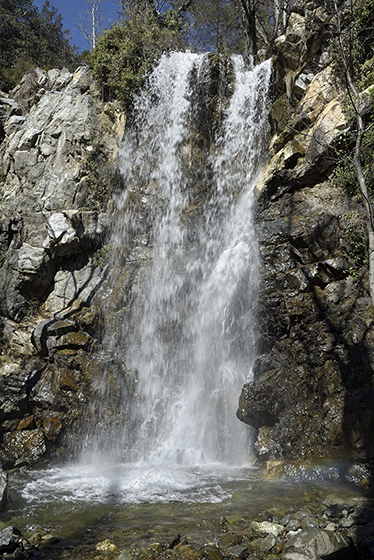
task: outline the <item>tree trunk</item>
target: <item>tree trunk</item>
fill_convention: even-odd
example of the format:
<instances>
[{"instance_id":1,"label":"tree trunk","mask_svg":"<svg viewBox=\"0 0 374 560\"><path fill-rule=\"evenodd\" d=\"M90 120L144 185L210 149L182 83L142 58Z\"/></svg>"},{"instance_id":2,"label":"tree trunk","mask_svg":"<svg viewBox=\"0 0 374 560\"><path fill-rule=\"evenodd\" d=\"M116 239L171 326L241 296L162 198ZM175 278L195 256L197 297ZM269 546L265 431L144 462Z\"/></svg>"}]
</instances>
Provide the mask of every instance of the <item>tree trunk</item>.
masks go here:
<instances>
[{"instance_id":1,"label":"tree trunk","mask_svg":"<svg viewBox=\"0 0 374 560\"><path fill-rule=\"evenodd\" d=\"M361 162L361 149L364 133L364 129L363 120L361 114L361 104L360 97L352 77L344 49L341 32L341 19L336 0L334 0L334 4L337 26L337 33L340 53L343 65L349 98L355 113L357 129L353 162L355 169L360 191L362 195L366 212L367 219L368 241L369 286L372 303L374 304L374 230L373 211Z\"/></svg>"},{"instance_id":2,"label":"tree trunk","mask_svg":"<svg viewBox=\"0 0 374 560\"><path fill-rule=\"evenodd\" d=\"M241 10L242 17L244 25L245 34L246 40L246 55L252 56L255 62L257 59L257 44L256 21L256 13L254 4L253 0L236 0Z\"/></svg>"}]
</instances>

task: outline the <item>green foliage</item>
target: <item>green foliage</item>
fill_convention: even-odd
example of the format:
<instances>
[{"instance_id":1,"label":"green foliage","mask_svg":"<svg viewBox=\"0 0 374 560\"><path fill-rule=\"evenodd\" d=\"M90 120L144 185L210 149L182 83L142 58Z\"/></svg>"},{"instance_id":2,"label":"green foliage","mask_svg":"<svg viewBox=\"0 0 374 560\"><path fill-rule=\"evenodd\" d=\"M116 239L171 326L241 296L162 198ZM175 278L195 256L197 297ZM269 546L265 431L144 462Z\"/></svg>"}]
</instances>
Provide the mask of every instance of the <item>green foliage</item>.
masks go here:
<instances>
[{"instance_id":1,"label":"green foliage","mask_svg":"<svg viewBox=\"0 0 374 560\"><path fill-rule=\"evenodd\" d=\"M349 270L349 274L354 277L358 277L358 273L361 268L368 265L367 244L367 238L366 229L363 221L356 216L354 216L350 213L345 213L346 235L348 243L348 249L345 256L353 263Z\"/></svg>"},{"instance_id":2,"label":"green foliage","mask_svg":"<svg viewBox=\"0 0 374 560\"><path fill-rule=\"evenodd\" d=\"M357 201L361 200L361 194L358 187L357 177L353 162L353 153L355 145L355 128L352 126L351 130L341 135L337 149L338 161L334 169L333 176L334 181L345 189L353 199ZM360 153L361 162L364 173L369 194L372 196L374 195L374 169L373 165L374 153L374 115L366 122L366 130Z\"/></svg>"},{"instance_id":3,"label":"green foliage","mask_svg":"<svg viewBox=\"0 0 374 560\"><path fill-rule=\"evenodd\" d=\"M373 32L374 26L374 0L353 0L352 2L341 7L342 27L342 37L345 54L349 67L349 71L356 82L359 90L362 91L374 83L374 36Z\"/></svg>"},{"instance_id":4,"label":"green foliage","mask_svg":"<svg viewBox=\"0 0 374 560\"><path fill-rule=\"evenodd\" d=\"M3 0L0 5L0 89L8 90L14 87L24 73L34 67L39 66L45 68L68 66L74 62L75 50L71 45L69 35L63 29L61 16L55 7L47 0L40 10L33 4L33 0Z\"/></svg>"},{"instance_id":5,"label":"green foliage","mask_svg":"<svg viewBox=\"0 0 374 560\"><path fill-rule=\"evenodd\" d=\"M94 253L93 257L93 261L94 265L102 270L104 269L108 262L110 257L111 251L111 245L107 244L100 248Z\"/></svg>"},{"instance_id":6,"label":"green foliage","mask_svg":"<svg viewBox=\"0 0 374 560\"><path fill-rule=\"evenodd\" d=\"M181 38L177 20L170 14L158 19L152 15L146 19L136 16L120 24L116 24L101 36L91 56L91 63L96 77L103 86L105 97L115 96L125 105L130 105L133 95L144 83L146 76L159 59L162 53L181 47Z\"/></svg>"},{"instance_id":7,"label":"green foliage","mask_svg":"<svg viewBox=\"0 0 374 560\"><path fill-rule=\"evenodd\" d=\"M105 209L115 189L120 187L122 180L119 170L108 158L108 154L104 144L100 142L93 141L88 147L87 152L87 158L85 164L85 172L87 173L89 188L90 189L89 202L83 209L90 211Z\"/></svg>"}]
</instances>

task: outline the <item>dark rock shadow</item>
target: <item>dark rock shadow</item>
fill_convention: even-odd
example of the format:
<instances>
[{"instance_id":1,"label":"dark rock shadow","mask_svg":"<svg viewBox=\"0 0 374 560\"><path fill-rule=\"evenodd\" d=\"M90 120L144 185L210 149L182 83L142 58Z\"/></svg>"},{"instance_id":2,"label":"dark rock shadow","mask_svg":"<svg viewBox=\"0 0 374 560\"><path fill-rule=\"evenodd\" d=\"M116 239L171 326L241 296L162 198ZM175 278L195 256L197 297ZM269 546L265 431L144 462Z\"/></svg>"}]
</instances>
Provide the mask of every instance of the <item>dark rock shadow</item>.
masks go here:
<instances>
[{"instance_id":1,"label":"dark rock shadow","mask_svg":"<svg viewBox=\"0 0 374 560\"><path fill-rule=\"evenodd\" d=\"M367 269L361 268L352 276L352 262L346 225L346 214L356 211L342 191L326 182L321 184L297 185L282 188L272 201L272 190L268 199L259 200L257 211L260 250L262 258L262 284L260 290L258 318L259 327L258 358L254 370L254 381L243 388L238 414L239 418L260 430L257 449L262 449L262 458L317 462L329 458L337 463L340 480L365 486L366 506L354 512L362 521L352 525L351 535L362 558L374 558L374 469L374 330L373 311L367 285Z\"/></svg>"}]
</instances>

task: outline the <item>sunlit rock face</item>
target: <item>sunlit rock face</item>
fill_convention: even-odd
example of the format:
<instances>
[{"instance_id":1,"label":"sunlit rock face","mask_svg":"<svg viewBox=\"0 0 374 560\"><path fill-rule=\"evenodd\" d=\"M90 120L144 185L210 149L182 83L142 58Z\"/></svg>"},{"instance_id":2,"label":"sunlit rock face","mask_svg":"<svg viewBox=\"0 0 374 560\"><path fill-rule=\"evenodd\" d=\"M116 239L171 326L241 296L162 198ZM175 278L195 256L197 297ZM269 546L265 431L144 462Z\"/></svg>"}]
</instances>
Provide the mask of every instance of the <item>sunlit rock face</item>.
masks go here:
<instances>
[{"instance_id":1,"label":"sunlit rock face","mask_svg":"<svg viewBox=\"0 0 374 560\"><path fill-rule=\"evenodd\" d=\"M3 471L1 467L0 468L0 511L5 508L6 504L7 496L7 476Z\"/></svg>"},{"instance_id":2,"label":"sunlit rock face","mask_svg":"<svg viewBox=\"0 0 374 560\"><path fill-rule=\"evenodd\" d=\"M87 66L74 72L52 70L47 73L39 69L25 77L15 90L0 97L0 149L1 179L0 202L1 206L0 229L0 331L2 350L0 361L0 420L2 427L1 462L6 468L38 461L55 447L85 402L85 382L87 378L88 354L93 344L93 325L97 325L98 316L89 316L89 305L105 275L104 265L95 254L104 242L109 223L108 207L110 196L99 204L95 198L94 165L115 168L118 139L122 133L123 116L116 106L102 104L100 91Z\"/></svg>"}]
</instances>

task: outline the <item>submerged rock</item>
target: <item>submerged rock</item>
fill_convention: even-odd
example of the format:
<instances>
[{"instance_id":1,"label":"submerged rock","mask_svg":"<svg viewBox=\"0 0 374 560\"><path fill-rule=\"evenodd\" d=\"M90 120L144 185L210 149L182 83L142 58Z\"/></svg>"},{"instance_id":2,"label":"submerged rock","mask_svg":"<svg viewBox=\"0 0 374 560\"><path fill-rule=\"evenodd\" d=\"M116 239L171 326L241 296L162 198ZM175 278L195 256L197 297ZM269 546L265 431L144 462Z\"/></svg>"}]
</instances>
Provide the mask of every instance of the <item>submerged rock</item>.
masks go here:
<instances>
[{"instance_id":1,"label":"submerged rock","mask_svg":"<svg viewBox=\"0 0 374 560\"><path fill-rule=\"evenodd\" d=\"M17 548L19 544L21 533L16 527L10 526L5 528L0 531L0 554L7 553L13 553Z\"/></svg>"}]
</instances>

